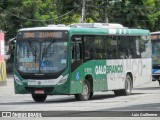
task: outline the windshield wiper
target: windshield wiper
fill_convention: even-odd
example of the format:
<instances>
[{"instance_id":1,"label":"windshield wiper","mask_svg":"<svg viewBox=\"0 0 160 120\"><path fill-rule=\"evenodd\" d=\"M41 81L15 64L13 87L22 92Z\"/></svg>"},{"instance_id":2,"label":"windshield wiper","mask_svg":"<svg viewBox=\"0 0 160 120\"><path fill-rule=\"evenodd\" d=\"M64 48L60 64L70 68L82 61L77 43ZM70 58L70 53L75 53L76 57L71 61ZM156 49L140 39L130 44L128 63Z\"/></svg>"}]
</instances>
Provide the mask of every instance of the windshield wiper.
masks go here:
<instances>
[{"instance_id":1,"label":"windshield wiper","mask_svg":"<svg viewBox=\"0 0 160 120\"><path fill-rule=\"evenodd\" d=\"M33 46L29 40L28 41L29 46L31 49L31 53L32 51L33 56L35 56L36 52L35 53L36 49L34 44L34 48Z\"/></svg>"},{"instance_id":2,"label":"windshield wiper","mask_svg":"<svg viewBox=\"0 0 160 120\"><path fill-rule=\"evenodd\" d=\"M35 63L36 65L37 53L36 46L31 44L31 43L28 39L28 43L31 50L33 56L35 56Z\"/></svg>"},{"instance_id":3,"label":"windshield wiper","mask_svg":"<svg viewBox=\"0 0 160 120\"><path fill-rule=\"evenodd\" d=\"M48 46L45 47L42 53L42 61L45 54L46 54L48 50L55 41L51 41L53 42L50 42Z\"/></svg>"}]
</instances>

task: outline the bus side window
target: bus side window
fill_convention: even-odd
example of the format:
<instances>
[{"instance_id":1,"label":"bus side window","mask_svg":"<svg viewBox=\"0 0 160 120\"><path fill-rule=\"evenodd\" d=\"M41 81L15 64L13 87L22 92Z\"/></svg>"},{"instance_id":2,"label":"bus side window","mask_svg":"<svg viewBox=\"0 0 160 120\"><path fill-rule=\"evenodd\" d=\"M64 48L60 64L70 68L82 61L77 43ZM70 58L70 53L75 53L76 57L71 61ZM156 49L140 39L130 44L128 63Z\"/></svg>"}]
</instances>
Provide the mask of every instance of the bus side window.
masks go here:
<instances>
[{"instance_id":1,"label":"bus side window","mask_svg":"<svg viewBox=\"0 0 160 120\"><path fill-rule=\"evenodd\" d=\"M76 60L80 60L81 59L80 56L81 56L80 53L80 43L76 43Z\"/></svg>"},{"instance_id":2,"label":"bus side window","mask_svg":"<svg viewBox=\"0 0 160 120\"><path fill-rule=\"evenodd\" d=\"M82 42L80 41L76 41L74 37L73 39L72 46L71 45L72 59L72 63L75 61L81 60L82 58Z\"/></svg>"},{"instance_id":3,"label":"bus side window","mask_svg":"<svg viewBox=\"0 0 160 120\"><path fill-rule=\"evenodd\" d=\"M71 57L72 60L72 64L74 62L76 58L75 53L75 47L73 42L71 45L71 50L72 54L71 52L72 58Z\"/></svg>"}]
</instances>

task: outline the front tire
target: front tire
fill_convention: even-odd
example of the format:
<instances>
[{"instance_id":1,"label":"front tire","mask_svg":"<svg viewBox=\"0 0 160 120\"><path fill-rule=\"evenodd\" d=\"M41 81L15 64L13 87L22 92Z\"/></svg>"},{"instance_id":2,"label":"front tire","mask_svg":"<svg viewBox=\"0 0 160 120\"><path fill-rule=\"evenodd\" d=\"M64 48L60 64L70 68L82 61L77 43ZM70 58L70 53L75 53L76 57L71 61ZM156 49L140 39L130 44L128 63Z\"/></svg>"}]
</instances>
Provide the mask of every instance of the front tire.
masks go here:
<instances>
[{"instance_id":1,"label":"front tire","mask_svg":"<svg viewBox=\"0 0 160 120\"><path fill-rule=\"evenodd\" d=\"M47 95L36 94L32 94L32 97L35 102L44 102L46 100L47 96Z\"/></svg>"},{"instance_id":2,"label":"front tire","mask_svg":"<svg viewBox=\"0 0 160 120\"><path fill-rule=\"evenodd\" d=\"M91 94L90 85L88 81L85 81L84 85L83 86L83 92L79 94L77 94L75 95L75 99L79 101L84 101L89 100L92 96L94 94Z\"/></svg>"}]
</instances>

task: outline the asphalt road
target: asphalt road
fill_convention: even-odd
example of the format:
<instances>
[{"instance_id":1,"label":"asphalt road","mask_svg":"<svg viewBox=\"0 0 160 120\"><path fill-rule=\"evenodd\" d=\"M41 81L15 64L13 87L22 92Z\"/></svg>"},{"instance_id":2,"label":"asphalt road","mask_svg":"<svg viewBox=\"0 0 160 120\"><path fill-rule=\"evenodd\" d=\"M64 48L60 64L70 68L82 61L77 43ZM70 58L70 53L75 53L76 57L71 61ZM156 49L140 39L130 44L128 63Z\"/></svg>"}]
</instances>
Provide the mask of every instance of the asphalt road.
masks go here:
<instances>
[{"instance_id":1,"label":"asphalt road","mask_svg":"<svg viewBox=\"0 0 160 120\"><path fill-rule=\"evenodd\" d=\"M103 119L107 119L112 118L112 120L116 119L120 120L123 116L123 120L133 119L137 119L156 120L160 119L160 88L158 82L152 82L138 87L133 90L133 94L129 96L115 96L113 92L101 92L95 93L92 100L86 101L75 101L74 96L58 95L48 96L46 101L43 103L36 103L32 100L31 95L18 95L14 94L13 80L13 76L8 76L7 82L7 86L0 86L0 112L7 111L14 113L12 112L17 112L23 115L30 115L30 113L30 112L40 112L39 114L37 113L37 115L47 116L47 119L50 119L50 117L56 117L56 119L63 119L63 117L67 117L72 120L74 117L78 117L78 119L91 119L96 119L97 116L99 120ZM29 112L29 113L25 113L24 111L25 111ZM16 113L14 117L16 117Z\"/></svg>"}]
</instances>

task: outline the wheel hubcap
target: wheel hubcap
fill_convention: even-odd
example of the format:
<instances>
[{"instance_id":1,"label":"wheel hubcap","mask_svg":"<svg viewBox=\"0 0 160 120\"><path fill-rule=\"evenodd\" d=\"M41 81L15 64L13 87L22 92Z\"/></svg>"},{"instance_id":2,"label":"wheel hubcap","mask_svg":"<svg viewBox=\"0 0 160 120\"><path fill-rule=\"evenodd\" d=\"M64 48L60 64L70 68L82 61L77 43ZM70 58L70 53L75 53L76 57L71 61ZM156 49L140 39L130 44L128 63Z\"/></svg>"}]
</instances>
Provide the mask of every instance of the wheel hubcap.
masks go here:
<instances>
[{"instance_id":1,"label":"wheel hubcap","mask_svg":"<svg viewBox=\"0 0 160 120\"><path fill-rule=\"evenodd\" d=\"M85 83L83 87L83 91L82 95L83 95L85 99L88 99L89 94L88 90L89 92L87 84Z\"/></svg>"}]
</instances>

